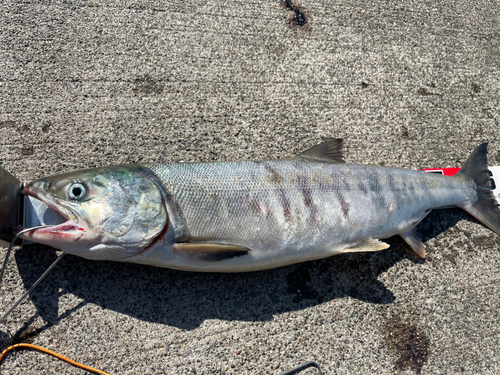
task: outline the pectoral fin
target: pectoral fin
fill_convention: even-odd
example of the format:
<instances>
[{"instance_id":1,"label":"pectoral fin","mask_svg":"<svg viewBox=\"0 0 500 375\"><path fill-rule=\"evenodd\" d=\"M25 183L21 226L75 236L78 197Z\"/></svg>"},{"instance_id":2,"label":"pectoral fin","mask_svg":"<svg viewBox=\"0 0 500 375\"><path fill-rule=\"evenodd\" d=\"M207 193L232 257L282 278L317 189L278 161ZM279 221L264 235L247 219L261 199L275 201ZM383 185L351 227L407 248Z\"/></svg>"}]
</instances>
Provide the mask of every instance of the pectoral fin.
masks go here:
<instances>
[{"instance_id":1,"label":"pectoral fin","mask_svg":"<svg viewBox=\"0 0 500 375\"><path fill-rule=\"evenodd\" d=\"M425 246L416 233L416 232L413 226L410 230L404 233L400 234L400 235L404 240L421 258L425 258Z\"/></svg>"},{"instance_id":2,"label":"pectoral fin","mask_svg":"<svg viewBox=\"0 0 500 375\"><path fill-rule=\"evenodd\" d=\"M343 250L342 253L359 252L363 252L378 251L383 250L389 248L388 244L377 239L366 239L359 243L353 245Z\"/></svg>"},{"instance_id":3,"label":"pectoral fin","mask_svg":"<svg viewBox=\"0 0 500 375\"><path fill-rule=\"evenodd\" d=\"M178 243L173 246L173 251L187 258L191 259L214 262L241 256L248 254L251 251L248 248L236 245L214 244L190 243Z\"/></svg>"}]
</instances>

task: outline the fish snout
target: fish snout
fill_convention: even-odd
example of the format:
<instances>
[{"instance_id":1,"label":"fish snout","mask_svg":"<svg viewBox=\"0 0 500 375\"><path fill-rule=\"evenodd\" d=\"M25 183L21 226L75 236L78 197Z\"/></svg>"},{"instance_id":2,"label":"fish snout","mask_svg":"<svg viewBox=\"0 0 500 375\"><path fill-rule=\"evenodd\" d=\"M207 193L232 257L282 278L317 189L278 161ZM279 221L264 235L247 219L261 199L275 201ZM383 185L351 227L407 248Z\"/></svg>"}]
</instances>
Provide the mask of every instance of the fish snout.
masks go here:
<instances>
[{"instance_id":1,"label":"fish snout","mask_svg":"<svg viewBox=\"0 0 500 375\"><path fill-rule=\"evenodd\" d=\"M42 180L38 180L29 183L24 186L23 190L25 194L37 197L39 193L48 191L50 187L50 181Z\"/></svg>"}]
</instances>

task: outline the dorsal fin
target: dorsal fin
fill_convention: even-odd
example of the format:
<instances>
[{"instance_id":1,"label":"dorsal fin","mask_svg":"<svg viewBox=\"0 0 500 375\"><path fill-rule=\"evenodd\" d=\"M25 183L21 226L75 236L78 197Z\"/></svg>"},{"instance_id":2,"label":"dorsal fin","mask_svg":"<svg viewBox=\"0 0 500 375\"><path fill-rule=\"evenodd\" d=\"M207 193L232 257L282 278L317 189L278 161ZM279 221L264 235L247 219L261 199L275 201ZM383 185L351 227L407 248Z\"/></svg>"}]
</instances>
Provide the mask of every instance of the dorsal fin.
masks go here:
<instances>
[{"instance_id":1,"label":"dorsal fin","mask_svg":"<svg viewBox=\"0 0 500 375\"><path fill-rule=\"evenodd\" d=\"M302 152L297 156L302 158L315 159L339 163L345 163L343 157L342 150L343 140L339 138L340 139L329 139L324 142L310 148Z\"/></svg>"}]
</instances>

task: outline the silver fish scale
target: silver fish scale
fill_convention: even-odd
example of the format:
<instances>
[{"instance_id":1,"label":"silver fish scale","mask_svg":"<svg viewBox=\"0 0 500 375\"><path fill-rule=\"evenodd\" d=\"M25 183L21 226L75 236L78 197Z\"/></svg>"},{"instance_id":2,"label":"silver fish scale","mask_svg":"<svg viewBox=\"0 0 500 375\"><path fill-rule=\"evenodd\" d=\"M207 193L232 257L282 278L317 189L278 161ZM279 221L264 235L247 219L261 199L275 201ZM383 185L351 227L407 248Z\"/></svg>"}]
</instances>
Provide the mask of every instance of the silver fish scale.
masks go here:
<instances>
[{"instance_id":1,"label":"silver fish scale","mask_svg":"<svg viewBox=\"0 0 500 375\"><path fill-rule=\"evenodd\" d=\"M316 162L296 159L292 160L253 162L182 163L163 165L157 164L147 165L160 179L170 199L182 213L185 227L192 236L207 238L207 242L238 245L248 247L255 262L268 262L278 253L282 263L287 264L287 258L296 260L301 253L305 259L313 259L325 256L325 250L337 253L350 244L356 244L367 238L386 238L404 231L423 218L430 209L462 203L474 195L472 186L461 179L402 169L359 165Z\"/></svg>"}]
</instances>

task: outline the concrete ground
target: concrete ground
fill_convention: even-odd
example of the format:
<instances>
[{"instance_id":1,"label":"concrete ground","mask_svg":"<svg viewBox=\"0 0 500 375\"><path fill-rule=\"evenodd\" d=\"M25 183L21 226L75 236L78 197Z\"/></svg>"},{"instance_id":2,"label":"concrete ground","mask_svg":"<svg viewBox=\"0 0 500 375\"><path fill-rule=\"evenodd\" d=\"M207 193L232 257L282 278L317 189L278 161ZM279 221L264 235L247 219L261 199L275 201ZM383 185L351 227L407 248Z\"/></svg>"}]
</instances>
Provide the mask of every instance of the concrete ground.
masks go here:
<instances>
[{"instance_id":1,"label":"concrete ground","mask_svg":"<svg viewBox=\"0 0 500 375\"><path fill-rule=\"evenodd\" d=\"M412 168L461 166L476 145L488 141L490 165L500 165L500 4L495 0L391 1L377 0L341 2L310 0L71 1L2 1L0 8L0 165L24 181L61 172L116 163L260 159L289 157L327 137L344 137L347 161ZM112 374L278 374L311 360L320 364L325 374L498 374L500 370L500 237L458 209L435 211L418 227L429 251L425 262L419 261L402 239L390 238L391 248L378 253L347 255L261 272L242 274L198 274L130 264L90 261L68 255L0 328L0 350L15 342L32 342ZM54 249L33 244L15 251L0 292L2 314L57 256ZM84 374L80 370L37 352L23 351L8 355L1 368L2 374Z\"/></svg>"}]
</instances>

